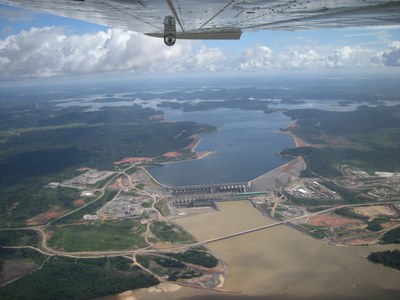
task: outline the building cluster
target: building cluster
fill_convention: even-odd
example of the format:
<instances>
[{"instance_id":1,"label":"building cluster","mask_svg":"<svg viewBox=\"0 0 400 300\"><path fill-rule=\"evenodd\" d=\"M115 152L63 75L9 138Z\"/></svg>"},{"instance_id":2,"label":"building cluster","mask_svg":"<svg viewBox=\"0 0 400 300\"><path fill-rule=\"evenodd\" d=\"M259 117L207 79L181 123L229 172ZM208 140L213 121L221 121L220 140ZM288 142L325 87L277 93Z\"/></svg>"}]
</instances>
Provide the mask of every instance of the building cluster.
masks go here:
<instances>
[{"instance_id":1,"label":"building cluster","mask_svg":"<svg viewBox=\"0 0 400 300\"><path fill-rule=\"evenodd\" d=\"M147 200L142 197L124 196L120 196L115 199L105 204L97 213L98 216L102 218L120 218L138 216L142 215L144 210L141 204Z\"/></svg>"},{"instance_id":2,"label":"building cluster","mask_svg":"<svg viewBox=\"0 0 400 300\"><path fill-rule=\"evenodd\" d=\"M292 182L286 187L285 186L285 191L292 196L299 199L320 199L318 200L325 199L330 200L334 199L338 200L341 199L340 195L321 184L316 181L296 180Z\"/></svg>"},{"instance_id":3,"label":"building cluster","mask_svg":"<svg viewBox=\"0 0 400 300\"><path fill-rule=\"evenodd\" d=\"M342 165L341 169L344 176L342 179L338 180L339 184L348 189L356 190L360 191L364 191L366 196L370 198L378 201L389 200L398 200L400 193L400 174L392 172L375 172L374 175L370 175L366 172L354 167L346 165Z\"/></svg>"},{"instance_id":4,"label":"building cluster","mask_svg":"<svg viewBox=\"0 0 400 300\"><path fill-rule=\"evenodd\" d=\"M278 210L277 208L279 214L285 218L292 218L300 216L304 214L304 210L302 207L293 205L283 205L285 206L280 206Z\"/></svg>"},{"instance_id":5,"label":"building cluster","mask_svg":"<svg viewBox=\"0 0 400 300\"><path fill-rule=\"evenodd\" d=\"M97 183L108 178L109 177L115 173L111 171L104 171L90 170L78 176L68 180L64 181L63 184L67 184L76 185L76 184L81 185L92 185Z\"/></svg>"}]
</instances>

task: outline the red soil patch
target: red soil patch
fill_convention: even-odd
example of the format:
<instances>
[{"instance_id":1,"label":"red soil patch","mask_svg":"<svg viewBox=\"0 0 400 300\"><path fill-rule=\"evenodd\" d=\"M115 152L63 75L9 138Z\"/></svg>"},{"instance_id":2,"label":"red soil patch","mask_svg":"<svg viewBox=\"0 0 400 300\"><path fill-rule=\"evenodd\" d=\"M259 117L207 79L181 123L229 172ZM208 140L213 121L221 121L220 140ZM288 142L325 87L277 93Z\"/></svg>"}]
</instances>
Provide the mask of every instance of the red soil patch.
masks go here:
<instances>
[{"instance_id":1,"label":"red soil patch","mask_svg":"<svg viewBox=\"0 0 400 300\"><path fill-rule=\"evenodd\" d=\"M325 225L326 226L332 227L350 225L356 225L360 224L360 221L355 219L345 218L328 215L324 215L320 216L313 216L309 218L310 222L312 225L321 226Z\"/></svg>"},{"instance_id":2,"label":"red soil patch","mask_svg":"<svg viewBox=\"0 0 400 300\"><path fill-rule=\"evenodd\" d=\"M46 212L35 216L27 220L26 223L28 225L35 225L47 222L62 215L62 214L66 211L57 206L53 206L50 210Z\"/></svg>"},{"instance_id":3,"label":"red soil patch","mask_svg":"<svg viewBox=\"0 0 400 300\"><path fill-rule=\"evenodd\" d=\"M113 163L116 165L127 163L132 163L147 162L152 161L152 158L148 157L126 157L119 161Z\"/></svg>"},{"instance_id":4,"label":"red soil patch","mask_svg":"<svg viewBox=\"0 0 400 300\"><path fill-rule=\"evenodd\" d=\"M180 152L172 151L174 152L168 152L163 154L162 156L166 158L174 158L178 157L182 155Z\"/></svg>"},{"instance_id":5,"label":"red soil patch","mask_svg":"<svg viewBox=\"0 0 400 300\"><path fill-rule=\"evenodd\" d=\"M305 142L305 141L300 138L295 136L294 138L296 146L297 147L305 147L309 145Z\"/></svg>"},{"instance_id":6,"label":"red soil patch","mask_svg":"<svg viewBox=\"0 0 400 300\"><path fill-rule=\"evenodd\" d=\"M189 145L184 148L185 149L187 149L191 151L194 151L197 146L199 143L201 139L200 136L196 135L192 136L194 139Z\"/></svg>"},{"instance_id":7,"label":"red soil patch","mask_svg":"<svg viewBox=\"0 0 400 300\"><path fill-rule=\"evenodd\" d=\"M85 205L85 202L83 198L79 198L75 200L74 199L73 204L74 206L79 207Z\"/></svg>"},{"instance_id":8,"label":"red soil patch","mask_svg":"<svg viewBox=\"0 0 400 300\"><path fill-rule=\"evenodd\" d=\"M116 189L120 189L124 187L124 186L123 182L121 178L117 178L114 184L113 185Z\"/></svg>"}]
</instances>

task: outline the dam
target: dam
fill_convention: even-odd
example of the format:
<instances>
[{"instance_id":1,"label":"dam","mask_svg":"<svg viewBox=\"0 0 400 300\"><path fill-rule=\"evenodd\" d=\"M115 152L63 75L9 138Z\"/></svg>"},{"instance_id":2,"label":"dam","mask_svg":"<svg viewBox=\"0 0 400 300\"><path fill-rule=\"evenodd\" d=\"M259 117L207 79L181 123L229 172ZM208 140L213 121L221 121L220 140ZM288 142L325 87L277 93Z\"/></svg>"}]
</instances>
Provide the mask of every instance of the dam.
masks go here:
<instances>
[{"instance_id":1,"label":"dam","mask_svg":"<svg viewBox=\"0 0 400 300\"><path fill-rule=\"evenodd\" d=\"M216 184L212 183L204 185L174 186L170 186L166 187L167 191L176 197L187 197L199 195L209 195L220 196L224 194L235 194L250 193L265 192L269 190L277 188L284 185L293 178L299 177L301 171L305 170L306 165L304 161L301 157L295 159L273 170L247 182Z\"/></svg>"}]
</instances>

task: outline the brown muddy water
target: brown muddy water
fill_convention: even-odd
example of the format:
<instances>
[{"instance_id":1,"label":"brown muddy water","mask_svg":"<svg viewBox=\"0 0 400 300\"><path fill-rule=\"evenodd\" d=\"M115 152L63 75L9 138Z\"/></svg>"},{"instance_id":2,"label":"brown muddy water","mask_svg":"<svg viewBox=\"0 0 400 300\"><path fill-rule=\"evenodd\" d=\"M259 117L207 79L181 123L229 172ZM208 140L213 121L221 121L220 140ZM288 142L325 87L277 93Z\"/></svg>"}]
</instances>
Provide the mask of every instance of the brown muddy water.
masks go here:
<instances>
[{"instance_id":1,"label":"brown muddy water","mask_svg":"<svg viewBox=\"0 0 400 300\"><path fill-rule=\"evenodd\" d=\"M288 226L283 225L209 244L209 248L228 265L228 271L222 288L233 293L212 292L181 287L170 283L166 283L153 288L127 292L106 299L179 299L280 299L349 299L400 299L400 272L370 262L365 258L370 252L399 248L395 245L381 246L332 246L323 241L316 240ZM200 240L204 240L275 222L275 221L264 216L247 201L219 203L220 211L182 218L176 221Z\"/></svg>"}]
</instances>

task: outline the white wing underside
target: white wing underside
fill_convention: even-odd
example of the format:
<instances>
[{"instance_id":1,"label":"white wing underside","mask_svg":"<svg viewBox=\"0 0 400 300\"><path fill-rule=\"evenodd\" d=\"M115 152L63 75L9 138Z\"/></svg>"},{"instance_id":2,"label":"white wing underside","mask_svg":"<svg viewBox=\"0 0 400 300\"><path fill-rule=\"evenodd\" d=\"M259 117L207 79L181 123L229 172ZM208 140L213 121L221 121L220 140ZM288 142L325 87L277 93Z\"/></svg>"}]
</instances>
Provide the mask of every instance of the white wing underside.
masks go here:
<instances>
[{"instance_id":1,"label":"white wing underside","mask_svg":"<svg viewBox=\"0 0 400 300\"><path fill-rule=\"evenodd\" d=\"M304 30L318 28L331 28L394 25L400 24L400 1L364 0L293 0L289 1L277 0L262 1L257 0L132 0L10 0L0 0L1 3L28 8L35 11L82 20L116 28L121 28L156 36L164 36L164 27L163 23L166 16L173 16L176 21L176 32L177 38L204 39L239 39L242 32L260 30Z\"/></svg>"}]
</instances>

